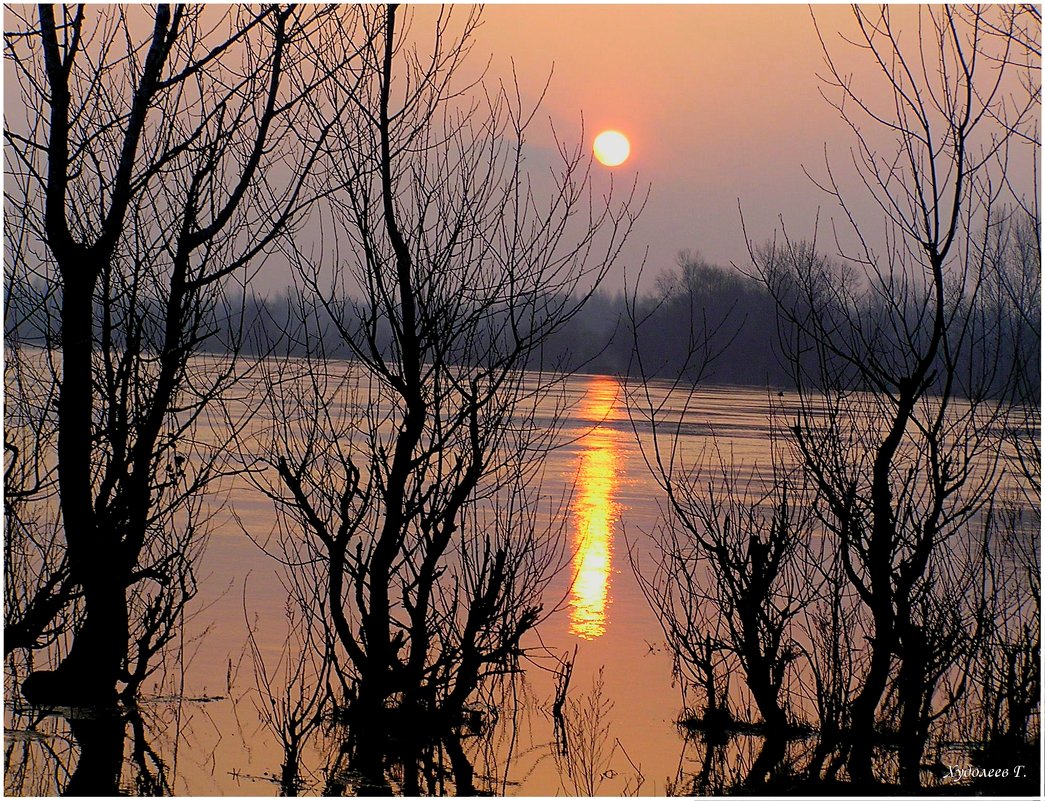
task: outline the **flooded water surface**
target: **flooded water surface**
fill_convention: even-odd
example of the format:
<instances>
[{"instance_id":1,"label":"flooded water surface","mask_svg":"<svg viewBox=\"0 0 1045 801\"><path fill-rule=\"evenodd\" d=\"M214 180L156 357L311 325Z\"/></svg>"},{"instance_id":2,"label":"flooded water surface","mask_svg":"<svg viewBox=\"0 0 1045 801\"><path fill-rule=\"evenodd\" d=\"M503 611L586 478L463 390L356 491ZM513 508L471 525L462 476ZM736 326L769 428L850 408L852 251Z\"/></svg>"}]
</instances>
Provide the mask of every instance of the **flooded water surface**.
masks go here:
<instances>
[{"instance_id":1,"label":"flooded water surface","mask_svg":"<svg viewBox=\"0 0 1045 801\"><path fill-rule=\"evenodd\" d=\"M525 641L524 671L488 697L483 733L463 740L479 790L518 795L686 793L695 775L714 769L711 751L695 742L678 723L686 704L666 639L635 574L655 569L655 532L667 500L646 461L656 459L655 443L637 405L649 397L631 395L613 376L576 375L565 384L565 418L543 470L542 505L560 518L562 564L544 589L542 623ZM280 791L287 751L276 730L308 701L285 688L302 669L292 652L302 624L281 578L283 567L269 554L276 530L272 502L239 477L225 482L223 493L213 501L212 533L199 569L200 588L177 649L154 675L153 688L135 713L118 721L79 720L75 709L64 715L39 715L21 706L8 681L6 756L8 793L50 795L65 789L80 757L108 747L108 761L123 759L121 786L129 793L164 792L191 795L271 795ZM672 443L691 462L713 445L743 470L769 466L771 412L786 415L791 398L756 389L710 388L674 397L667 386L651 388L678 428ZM307 738L300 754L300 793L328 792L340 741L337 727L324 723ZM743 737L734 741L717 770L723 782L755 758L757 742ZM565 682L563 663L573 665Z\"/></svg>"}]
</instances>

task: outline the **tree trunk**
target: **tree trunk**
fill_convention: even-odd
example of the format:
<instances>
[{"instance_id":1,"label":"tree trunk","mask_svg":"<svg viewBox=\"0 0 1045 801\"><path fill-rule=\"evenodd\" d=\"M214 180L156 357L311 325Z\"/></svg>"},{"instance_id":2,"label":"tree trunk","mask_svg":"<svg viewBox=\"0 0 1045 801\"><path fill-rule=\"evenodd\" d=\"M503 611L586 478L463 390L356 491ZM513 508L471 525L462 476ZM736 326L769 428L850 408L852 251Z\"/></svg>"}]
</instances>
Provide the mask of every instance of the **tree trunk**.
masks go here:
<instances>
[{"instance_id":1,"label":"tree trunk","mask_svg":"<svg viewBox=\"0 0 1045 801\"><path fill-rule=\"evenodd\" d=\"M100 531L93 503L92 446L93 414L93 313L94 272L84 268L83 272L64 270L62 309L62 372L58 403L58 462L59 494L71 579L83 589L85 617L82 627L75 634L71 650L56 671L34 671L23 683L23 695L34 704L106 704L115 701L117 684L124 666L129 638L126 592L128 567L121 557L117 531Z\"/></svg>"},{"instance_id":2,"label":"tree trunk","mask_svg":"<svg viewBox=\"0 0 1045 801\"><path fill-rule=\"evenodd\" d=\"M915 790L920 787L920 768L926 741L926 727L922 712L924 698L927 690L925 656L919 632L914 626L904 632L902 640L902 661L898 681L899 699L901 707L901 715L899 733L900 744L899 761L899 780L901 788L907 791Z\"/></svg>"},{"instance_id":3,"label":"tree trunk","mask_svg":"<svg viewBox=\"0 0 1045 801\"><path fill-rule=\"evenodd\" d=\"M23 683L22 693L30 703L44 705L109 705L115 702L117 695L116 687L124 672L129 639L127 605L123 584L108 577L100 570L98 578L87 581L84 585L85 618L82 627L76 632L71 649L55 671L43 670L32 672Z\"/></svg>"},{"instance_id":4,"label":"tree trunk","mask_svg":"<svg viewBox=\"0 0 1045 801\"><path fill-rule=\"evenodd\" d=\"M873 748L877 707L886 689L891 665L892 616L891 611L882 610L875 614L875 635L872 644L871 664L864 685L851 708L849 735L850 749L847 767L852 782L859 787L876 784L872 768Z\"/></svg>"}]
</instances>

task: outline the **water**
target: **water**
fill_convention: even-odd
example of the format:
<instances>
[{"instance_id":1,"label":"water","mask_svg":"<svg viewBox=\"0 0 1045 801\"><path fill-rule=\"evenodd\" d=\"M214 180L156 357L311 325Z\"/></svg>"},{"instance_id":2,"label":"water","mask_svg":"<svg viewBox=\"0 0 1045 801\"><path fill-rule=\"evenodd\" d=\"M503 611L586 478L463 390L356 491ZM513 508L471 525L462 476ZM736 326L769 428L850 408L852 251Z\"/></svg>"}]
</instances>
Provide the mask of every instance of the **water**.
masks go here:
<instances>
[{"instance_id":1,"label":"water","mask_svg":"<svg viewBox=\"0 0 1045 801\"><path fill-rule=\"evenodd\" d=\"M548 454L541 491L550 510L564 498L565 563L544 592L547 618L527 644L532 650L525 677L513 690L519 700L514 726L503 714L485 758L476 755L477 778L488 777L493 790L520 795L665 793L685 787L685 776L699 772L708 754L687 742L676 722L684 704L663 634L634 573L653 569L651 533L661 519L664 496L646 463L656 457L655 442L641 410L652 401L666 418L678 420L683 461L706 457L714 435L716 452L740 465L738 475L752 476L755 463L769 467L771 417L793 411L796 398L755 389L708 388L691 395L654 383L648 395L631 393L612 377L577 375L565 383L566 417L556 447ZM294 663L287 645L299 629L276 563L260 546L273 542L273 505L258 489L239 479L229 479L213 502L214 526L200 570L200 590L184 628L180 658L168 660L157 673L155 687L142 704L140 727L126 725L124 785L129 792L145 792L149 776L166 776L168 792L190 795L271 795L276 791L283 751L264 719L280 713L259 690L257 676L263 665L262 687L280 688ZM7 792L48 795L63 788L77 752L69 722L55 716L31 725L9 690L6 712ZM592 736L586 765L569 770L555 755L555 734L550 710L555 688L550 653L575 657L570 693L574 723ZM323 768L339 743L321 731L303 757L307 793L323 787ZM729 759L750 762L756 749L750 741L740 737Z\"/></svg>"},{"instance_id":2,"label":"water","mask_svg":"<svg viewBox=\"0 0 1045 801\"><path fill-rule=\"evenodd\" d=\"M637 768L642 770L644 793L664 793L666 781L675 777L683 742L675 722L681 707L680 695L672 680L672 666L658 624L640 590L627 555L629 541L639 552L645 549L644 534L659 518L659 496L645 466L625 403L625 392L614 377L578 376L567 381L564 395L547 402L569 409L555 449L547 455L541 492L552 509L565 497L566 563L545 590L545 610L554 610L528 644L535 650L524 688L531 701L520 714L527 718L515 743L506 791L526 795L542 795L574 790L568 776L564 786L552 755L554 737L548 709L554 691L550 660L542 654L542 646L558 654L577 655L569 691L576 696L588 696L601 669L604 695L614 706L603 718L612 755L598 792L613 795L638 784ZM282 622L284 594L271 564L239 532L223 527L210 543L206 563L211 573L205 585L216 590L223 579L235 589L213 600L213 619L242 633L244 614L240 588L246 579L246 608L261 620ZM241 487L231 498L244 529L257 532L272 526L270 502ZM236 666L242 648L232 634L222 650L204 642L194 666L200 678L223 676L230 660ZM266 749L267 768L253 748L227 763L250 775L274 771L282 754ZM266 792L272 788L240 778L231 786L215 772L213 792ZM274 660L283 641L266 625L257 632L261 650ZM726 392L711 392L723 407L736 403Z\"/></svg>"}]
</instances>

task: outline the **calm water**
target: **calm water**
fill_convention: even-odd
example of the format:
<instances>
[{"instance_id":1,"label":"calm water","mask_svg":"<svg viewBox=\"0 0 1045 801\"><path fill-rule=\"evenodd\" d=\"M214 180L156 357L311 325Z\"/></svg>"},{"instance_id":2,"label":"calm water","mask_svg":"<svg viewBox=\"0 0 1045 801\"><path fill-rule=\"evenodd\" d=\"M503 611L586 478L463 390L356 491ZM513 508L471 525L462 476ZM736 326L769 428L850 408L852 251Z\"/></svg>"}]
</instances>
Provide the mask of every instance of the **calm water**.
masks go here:
<instances>
[{"instance_id":1,"label":"calm water","mask_svg":"<svg viewBox=\"0 0 1045 801\"><path fill-rule=\"evenodd\" d=\"M566 386L567 417L559 438L563 444L548 456L541 493L551 500L566 496L567 562L545 591L545 609L556 609L530 641L536 652L523 690L532 701L521 710L507 780L507 793L538 795L577 792L568 776L562 777L552 756L553 728L548 711L554 690L548 659L540 656L540 645L560 654L577 654L569 691L572 697L588 701L601 670L603 697L613 703L602 719L608 758L596 791L612 796L639 785L638 767L644 779L641 792L663 794L678 772L683 740L675 723L682 705L658 623L641 593L628 557L629 541L640 554L648 547L644 536L659 516L659 493L648 475L625 403L625 391L612 376L576 376ZM284 593L273 566L234 525L219 527L207 551L205 588L214 604L195 621L197 626L213 620L211 634L203 640L188 672L187 688L199 687L199 695L224 694L229 661L235 673L245 644L244 585L248 618L268 622L258 627L257 638L274 662L282 643ZM211 748L203 743L191 749L208 773L184 785L192 793L271 793L271 783L245 777L277 772L282 755L265 730L254 730L245 749L236 733L215 742L221 755L208 763ZM738 428L766 403L765 392L706 391L706 415L724 421L734 410ZM242 526L256 535L271 528L271 505L265 498L241 488L230 493ZM195 711L222 728L224 702L215 702ZM238 725L253 727L253 706L240 702ZM239 669L243 685L252 679L246 660ZM743 436L760 437L754 427Z\"/></svg>"},{"instance_id":2,"label":"calm water","mask_svg":"<svg viewBox=\"0 0 1045 801\"><path fill-rule=\"evenodd\" d=\"M493 773L502 791L520 795L668 793L682 774L697 772L701 755L687 747L676 724L683 702L660 628L637 583L631 562L649 567L650 533L660 517L661 493L650 476L642 453L652 446L649 430L632 422L622 386L612 377L579 375L566 383L568 412L559 447L548 456L542 492L550 499L565 497L566 563L545 592L545 610L556 609L530 641L535 656L517 692L521 699L515 726L502 719L487 759L476 760L477 777ZM265 704L257 690L247 630L252 630L272 687L284 679L281 657L287 632L286 597L276 564L252 540L265 541L273 529L272 504L258 491L240 483L227 485L216 503L213 533L200 569L200 592L184 629L183 658L165 666L157 677L159 689L143 702L143 748L126 745L127 759L165 766L171 792L198 795L273 795L283 752L257 712ZM719 447L743 464L768 463L770 410L784 408L795 399L760 390L709 388L687 400L658 385L653 393L683 420L681 447L697 455L715 433ZM67 722L55 717L34 726L12 711L10 694L7 710L8 793L51 794L61 789L74 751ZM566 773L553 757L553 726L548 710L555 690L547 658L540 658L541 644L555 653L576 655L569 695L594 718L593 768L587 785ZM303 760L315 794L322 786L320 771L334 743L319 737ZM127 778L129 792L144 792Z\"/></svg>"}]
</instances>

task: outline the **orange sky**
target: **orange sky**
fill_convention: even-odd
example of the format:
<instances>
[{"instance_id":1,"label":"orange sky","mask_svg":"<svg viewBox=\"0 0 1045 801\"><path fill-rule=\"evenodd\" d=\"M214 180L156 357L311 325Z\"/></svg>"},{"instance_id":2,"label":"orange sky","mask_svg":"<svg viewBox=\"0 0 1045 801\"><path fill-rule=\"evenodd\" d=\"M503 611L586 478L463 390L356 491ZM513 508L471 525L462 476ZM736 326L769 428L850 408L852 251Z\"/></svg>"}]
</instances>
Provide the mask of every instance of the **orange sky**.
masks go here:
<instances>
[{"instance_id":1,"label":"orange sky","mask_svg":"<svg viewBox=\"0 0 1045 801\"><path fill-rule=\"evenodd\" d=\"M651 200L637 226L633 246L650 246L647 274L670 265L680 249L700 250L710 260L726 263L745 258L737 201L743 202L749 229L768 239L780 213L786 211L790 226L804 235L824 198L803 174L802 165L821 166L824 142L844 133L835 112L819 97L816 73L824 63L807 5L742 6L615 5L487 5L474 52L477 59L493 53L492 71L508 71L511 58L524 85L538 85L554 63L554 73L543 111L554 118L560 137L579 138L582 112L588 140L603 128L619 128L632 140L632 158L616 174L629 177L637 170L641 180L652 185ZM849 9L831 6L816 9L819 20L835 27L846 20ZM533 127L534 144L551 144L547 124ZM640 248L632 247L630 261L638 261Z\"/></svg>"},{"instance_id":2,"label":"orange sky","mask_svg":"<svg viewBox=\"0 0 1045 801\"><path fill-rule=\"evenodd\" d=\"M833 252L829 222L839 214L831 198L815 187L802 168L821 179L825 174L825 146L834 168L846 171L854 138L842 120L820 95L824 58L807 5L518 5L487 4L465 70L474 78L489 58L488 81L510 76L513 60L524 98L534 100L554 67L549 93L526 138L531 148L527 165L535 172L554 161L550 117L560 138L574 145L582 140L587 148L598 131L613 127L631 138L632 158L612 172L616 182L630 185L635 176L652 194L608 286L619 289L624 265L633 271L645 254L648 283L684 249L699 251L712 262L745 264L747 256L737 203L743 206L749 236L758 243L771 238L783 219L791 236L809 237L820 209L820 245ZM815 5L813 11L837 56L852 56L853 49L842 44L838 32L852 30L852 12L847 6ZM412 5L411 35L420 43L430 38L437 5ZM896 6L891 9L908 42L917 35L916 6ZM881 213L865 198L857 203L880 229ZM596 188L604 186L610 170L596 165ZM1009 171L1016 176L1032 173L1026 160ZM457 18L466 16L469 8L458 6L451 10ZM16 91L8 102L18 108ZM5 87L12 73L5 68Z\"/></svg>"},{"instance_id":3,"label":"orange sky","mask_svg":"<svg viewBox=\"0 0 1045 801\"><path fill-rule=\"evenodd\" d=\"M550 115L561 138L575 142L581 137L580 119L583 114L587 144L604 128L619 128L632 140L632 158L614 174L628 184L635 175L651 187L650 200L624 255L629 268L636 266L648 246L646 278L673 264L680 249L698 250L712 262L745 264L747 256L737 203L742 203L749 236L761 243L779 230L781 214L790 236L811 237L819 209L819 241L823 250L835 252L830 222L840 214L832 199L814 186L803 167L819 179L825 176L825 147L834 170L851 173L852 133L820 94L825 60L808 5L494 5L486 5L472 54L476 63L491 57L490 77L510 75L512 59L524 91L536 95L554 64L551 88L527 140L536 147L553 145L547 119ZM849 6L815 5L812 10L836 57L852 57L853 49L840 41L839 32L854 30ZM918 35L916 6L891 9L907 46ZM849 196L878 233L883 229L882 215L866 195ZM866 95L885 88L877 74ZM620 286L620 269L610 285Z\"/></svg>"}]
</instances>

